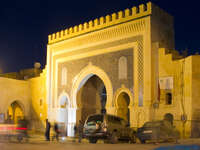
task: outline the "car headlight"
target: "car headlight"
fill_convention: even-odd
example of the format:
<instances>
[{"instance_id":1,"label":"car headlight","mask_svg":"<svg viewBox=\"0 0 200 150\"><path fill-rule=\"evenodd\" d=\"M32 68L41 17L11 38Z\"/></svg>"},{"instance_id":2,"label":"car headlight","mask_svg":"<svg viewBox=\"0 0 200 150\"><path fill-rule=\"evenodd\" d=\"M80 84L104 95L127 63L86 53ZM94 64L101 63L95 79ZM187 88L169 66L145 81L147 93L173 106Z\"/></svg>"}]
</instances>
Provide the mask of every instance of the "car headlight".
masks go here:
<instances>
[{"instance_id":1,"label":"car headlight","mask_svg":"<svg viewBox=\"0 0 200 150\"><path fill-rule=\"evenodd\" d=\"M103 132L107 132L107 128L105 126L103 129Z\"/></svg>"}]
</instances>

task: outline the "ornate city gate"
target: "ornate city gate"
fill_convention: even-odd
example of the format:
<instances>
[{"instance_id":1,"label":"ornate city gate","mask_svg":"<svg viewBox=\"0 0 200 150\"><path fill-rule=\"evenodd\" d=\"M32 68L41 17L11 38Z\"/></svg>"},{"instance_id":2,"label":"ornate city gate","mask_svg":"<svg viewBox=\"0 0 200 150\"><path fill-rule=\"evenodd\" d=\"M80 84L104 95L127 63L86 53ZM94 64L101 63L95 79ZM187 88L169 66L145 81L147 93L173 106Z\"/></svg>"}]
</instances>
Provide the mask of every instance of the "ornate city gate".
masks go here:
<instances>
[{"instance_id":1,"label":"ornate city gate","mask_svg":"<svg viewBox=\"0 0 200 150\"><path fill-rule=\"evenodd\" d=\"M155 70L157 69L157 48L155 42L159 42L166 47L173 47L169 39L173 39L173 36L165 35L171 33L171 28L164 25L157 30L162 18L168 18L167 14L150 3L122 11L84 23L56 33L49 36L49 41L47 49L47 86L48 116L50 120L55 121L64 122L68 130L68 135L73 137L73 128L78 120L84 120L90 114L104 112L117 115L122 117L128 121L132 127L140 126L143 122L148 120L152 117L150 106L157 96L157 74ZM153 10L159 13L161 17L154 17ZM160 35L160 30L165 30L169 32Z\"/></svg>"}]
</instances>

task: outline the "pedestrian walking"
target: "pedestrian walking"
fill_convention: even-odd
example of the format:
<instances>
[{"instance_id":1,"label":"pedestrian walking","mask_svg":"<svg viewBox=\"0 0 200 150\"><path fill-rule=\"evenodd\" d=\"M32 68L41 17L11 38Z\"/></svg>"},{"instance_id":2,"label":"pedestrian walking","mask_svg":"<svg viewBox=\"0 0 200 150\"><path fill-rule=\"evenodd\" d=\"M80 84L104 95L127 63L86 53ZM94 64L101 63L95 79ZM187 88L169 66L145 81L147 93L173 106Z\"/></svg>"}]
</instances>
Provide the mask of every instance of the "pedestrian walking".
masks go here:
<instances>
[{"instance_id":1,"label":"pedestrian walking","mask_svg":"<svg viewBox=\"0 0 200 150\"><path fill-rule=\"evenodd\" d=\"M77 125L74 125L74 129L73 127L74 131L74 135L73 142L76 142L77 132Z\"/></svg>"},{"instance_id":2,"label":"pedestrian walking","mask_svg":"<svg viewBox=\"0 0 200 150\"><path fill-rule=\"evenodd\" d=\"M46 141L50 141L50 130L51 126L49 121L48 120L47 118L46 120L46 128L45 135Z\"/></svg>"},{"instance_id":3,"label":"pedestrian walking","mask_svg":"<svg viewBox=\"0 0 200 150\"><path fill-rule=\"evenodd\" d=\"M58 142L59 138L59 130L58 125L55 121L54 126L54 135L52 139L53 141L54 139L55 137Z\"/></svg>"},{"instance_id":4,"label":"pedestrian walking","mask_svg":"<svg viewBox=\"0 0 200 150\"><path fill-rule=\"evenodd\" d=\"M80 144L83 137L83 127L84 125L82 121L80 120L79 119L78 129L78 133L79 139L78 141Z\"/></svg>"}]
</instances>

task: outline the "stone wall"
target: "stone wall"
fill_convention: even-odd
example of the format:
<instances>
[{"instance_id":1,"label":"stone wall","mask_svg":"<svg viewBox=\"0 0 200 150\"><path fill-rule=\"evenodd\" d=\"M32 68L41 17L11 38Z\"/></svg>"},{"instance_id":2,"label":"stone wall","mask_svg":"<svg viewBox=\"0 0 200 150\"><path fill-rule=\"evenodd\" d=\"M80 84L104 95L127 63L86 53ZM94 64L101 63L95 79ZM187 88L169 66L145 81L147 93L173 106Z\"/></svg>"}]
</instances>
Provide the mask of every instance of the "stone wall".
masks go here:
<instances>
[{"instance_id":1,"label":"stone wall","mask_svg":"<svg viewBox=\"0 0 200 150\"><path fill-rule=\"evenodd\" d=\"M196 56L192 56L192 87L191 85L192 89L192 118L191 116L192 123L191 128L192 126L192 134L191 132L192 137L200 137L200 71L199 67L200 69L200 64L199 59L200 61L200 56L198 55L194 55Z\"/></svg>"},{"instance_id":2,"label":"stone wall","mask_svg":"<svg viewBox=\"0 0 200 150\"><path fill-rule=\"evenodd\" d=\"M12 79L0 77L0 104L0 113L4 113L5 114L5 118L7 118L7 111L9 106L15 101L17 101L20 105L22 108L24 112L24 116L28 118L30 117L30 110L31 100L30 85L28 81L25 81Z\"/></svg>"},{"instance_id":3,"label":"stone wall","mask_svg":"<svg viewBox=\"0 0 200 150\"><path fill-rule=\"evenodd\" d=\"M157 109L156 113L155 118L159 119L163 119L164 115L168 113L172 114L174 118L174 122L175 126L179 129L180 132L182 137L188 137L192 136L191 128L191 124L193 119L192 114L192 110L194 110L194 108L192 104L197 99L193 95L194 88L193 87L194 80L193 75L196 74L193 65L192 61L194 58L194 56L192 56L185 58L173 60L173 53L168 53L170 52L164 49L159 49L159 79L164 78L170 78L173 80L172 83L172 88L161 88L160 90L160 94L159 109ZM171 92L172 96L172 103L167 105L166 100L166 94ZM198 88L196 85L199 83L197 81L195 86L197 90ZM198 104L196 107L199 108ZM162 84L160 81L160 85Z\"/></svg>"},{"instance_id":4,"label":"stone wall","mask_svg":"<svg viewBox=\"0 0 200 150\"><path fill-rule=\"evenodd\" d=\"M33 131L40 132L44 132L45 126L45 121L47 118L47 109L46 92L46 69L44 69L42 73L41 73L39 77L31 78L33 79L28 80L30 84L31 100L31 118L30 116L31 124L31 128Z\"/></svg>"},{"instance_id":5,"label":"stone wall","mask_svg":"<svg viewBox=\"0 0 200 150\"><path fill-rule=\"evenodd\" d=\"M66 89L67 93L71 93L74 77L85 67L90 63L100 68L105 71L106 75L107 74L111 81L113 86L113 90L114 92L119 88L120 88L123 83L127 88L133 89L133 50L131 49L129 50L123 50L116 52L109 53L91 57L86 58L78 60L67 62L65 62L61 64L59 64L58 72L58 89L59 87L58 93L60 93L59 96L61 94L64 89L65 91ZM128 78L119 80L119 60L123 55L127 60L127 77ZM62 68L65 67L67 68L67 82L66 86L62 86L61 84Z\"/></svg>"}]
</instances>

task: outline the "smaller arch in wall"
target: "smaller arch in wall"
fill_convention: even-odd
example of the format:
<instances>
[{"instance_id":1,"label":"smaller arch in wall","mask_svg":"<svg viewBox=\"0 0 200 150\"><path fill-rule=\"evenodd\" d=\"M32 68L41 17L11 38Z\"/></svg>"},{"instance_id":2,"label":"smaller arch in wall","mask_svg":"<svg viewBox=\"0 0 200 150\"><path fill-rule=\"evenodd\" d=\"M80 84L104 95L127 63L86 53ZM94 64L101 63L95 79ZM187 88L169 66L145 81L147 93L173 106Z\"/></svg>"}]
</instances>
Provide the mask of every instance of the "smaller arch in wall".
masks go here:
<instances>
[{"instance_id":1,"label":"smaller arch in wall","mask_svg":"<svg viewBox=\"0 0 200 150\"><path fill-rule=\"evenodd\" d=\"M132 106L133 102L133 98L131 93L129 89L128 89L123 86L121 86L123 87L118 90L117 91L115 97L115 104L117 116L119 116L125 119L130 125L130 111L131 111L130 107Z\"/></svg>"},{"instance_id":2,"label":"smaller arch in wall","mask_svg":"<svg viewBox=\"0 0 200 150\"><path fill-rule=\"evenodd\" d=\"M67 124L68 122L68 108L70 108L70 101L69 97L67 93L63 92L59 97L59 106L57 111L57 115L56 118L57 122L61 122Z\"/></svg>"},{"instance_id":3,"label":"smaller arch in wall","mask_svg":"<svg viewBox=\"0 0 200 150\"><path fill-rule=\"evenodd\" d=\"M25 110L24 106L20 101L16 100L14 101L12 101L8 107L7 110L7 121L11 121L11 120L15 123L16 123L19 121L17 120L24 119L25 115Z\"/></svg>"},{"instance_id":4,"label":"smaller arch in wall","mask_svg":"<svg viewBox=\"0 0 200 150\"><path fill-rule=\"evenodd\" d=\"M63 92L59 97L59 107L62 108L66 108L70 107L70 101L69 97L67 93Z\"/></svg>"},{"instance_id":5,"label":"smaller arch in wall","mask_svg":"<svg viewBox=\"0 0 200 150\"><path fill-rule=\"evenodd\" d=\"M59 99L59 106L57 110L56 121L62 124L63 124L63 126L65 129L66 134L68 135L70 134L69 131L69 123L68 125L69 117L69 110L71 106L70 100L68 94L64 92L59 96L58 101Z\"/></svg>"},{"instance_id":6,"label":"smaller arch in wall","mask_svg":"<svg viewBox=\"0 0 200 150\"><path fill-rule=\"evenodd\" d=\"M116 93L115 91L114 100L114 106L117 107L117 99L120 94L124 92L125 93L129 96L130 100L129 108L130 107L134 105L133 96L133 94L130 89L126 88L125 85L124 86L122 83L121 88L117 89Z\"/></svg>"}]
</instances>

